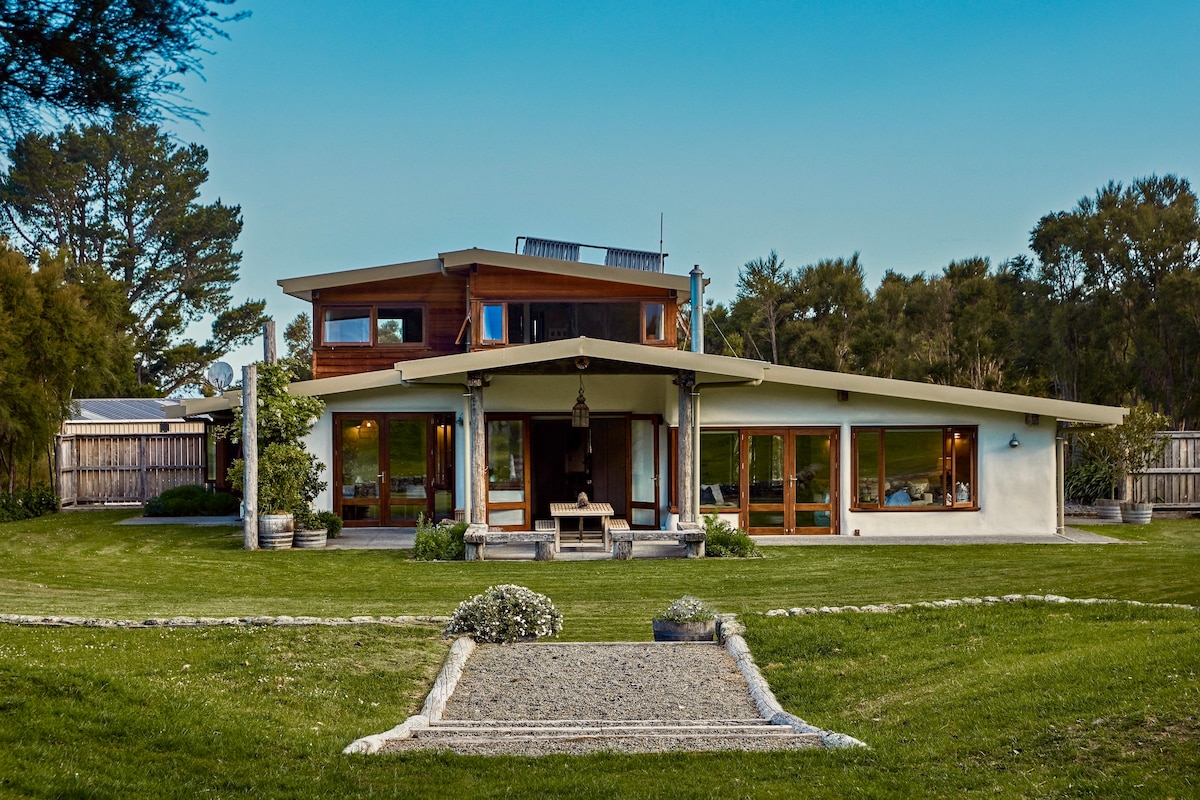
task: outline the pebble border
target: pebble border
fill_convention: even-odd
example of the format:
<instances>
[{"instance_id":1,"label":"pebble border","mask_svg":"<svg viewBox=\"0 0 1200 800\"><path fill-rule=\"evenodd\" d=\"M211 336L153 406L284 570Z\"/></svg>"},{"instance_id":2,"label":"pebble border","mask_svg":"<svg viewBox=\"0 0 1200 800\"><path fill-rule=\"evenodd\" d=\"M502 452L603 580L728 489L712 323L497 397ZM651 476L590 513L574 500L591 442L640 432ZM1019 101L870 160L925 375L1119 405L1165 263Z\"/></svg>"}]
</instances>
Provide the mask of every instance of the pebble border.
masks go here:
<instances>
[{"instance_id":1,"label":"pebble border","mask_svg":"<svg viewBox=\"0 0 1200 800\"><path fill-rule=\"evenodd\" d=\"M785 609L773 609L765 612L765 616L800 616L812 614L847 613L889 613L916 608L940 608L962 606L994 605L1006 603L1029 602L1041 602L1049 604L1080 604L1084 605L1117 604L1145 607L1200 611L1200 606L1170 603L1149 603L1133 600L1124 600L1105 598L1074 599L1058 595L1009 594L1003 596L969 597L911 603L886 603L860 606L850 605L842 606L796 607Z\"/></svg>"},{"instance_id":2,"label":"pebble border","mask_svg":"<svg viewBox=\"0 0 1200 800\"><path fill-rule=\"evenodd\" d=\"M92 617L0 614L0 624L42 627L76 627L138 629L143 628L257 627L343 626L366 625L408 626L413 625L446 625L451 618L447 616L402 615L396 616L378 616L358 615L347 618L326 618L311 616L285 616L226 617L222 618L177 616L168 618L150 618L142 620L121 620Z\"/></svg>"}]
</instances>

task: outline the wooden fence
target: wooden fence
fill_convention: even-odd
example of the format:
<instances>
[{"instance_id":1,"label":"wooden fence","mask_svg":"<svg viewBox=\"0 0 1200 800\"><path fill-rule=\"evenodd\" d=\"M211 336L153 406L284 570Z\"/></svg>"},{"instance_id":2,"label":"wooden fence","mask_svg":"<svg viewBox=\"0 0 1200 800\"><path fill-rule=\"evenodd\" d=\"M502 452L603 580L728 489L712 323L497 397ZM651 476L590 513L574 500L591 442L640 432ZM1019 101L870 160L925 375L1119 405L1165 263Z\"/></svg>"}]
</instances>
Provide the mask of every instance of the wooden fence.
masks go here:
<instances>
[{"instance_id":1,"label":"wooden fence","mask_svg":"<svg viewBox=\"0 0 1200 800\"><path fill-rule=\"evenodd\" d=\"M201 431L180 433L75 435L63 435L58 438L58 462L57 473L59 494L63 506L107 502L142 503L168 489L183 485L204 485L207 476L205 436Z\"/></svg>"},{"instance_id":2,"label":"wooden fence","mask_svg":"<svg viewBox=\"0 0 1200 800\"><path fill-rule=\"evenodd\" d=\"M1185 431L1181 432L1166 432L1160 435L1168 440L1166 451L1159 463L1142 474L1133 478L1135 497L1154 502L1158 508L1185 508L1200 507L1200 431Z\"/></svg>"}]
</instances>

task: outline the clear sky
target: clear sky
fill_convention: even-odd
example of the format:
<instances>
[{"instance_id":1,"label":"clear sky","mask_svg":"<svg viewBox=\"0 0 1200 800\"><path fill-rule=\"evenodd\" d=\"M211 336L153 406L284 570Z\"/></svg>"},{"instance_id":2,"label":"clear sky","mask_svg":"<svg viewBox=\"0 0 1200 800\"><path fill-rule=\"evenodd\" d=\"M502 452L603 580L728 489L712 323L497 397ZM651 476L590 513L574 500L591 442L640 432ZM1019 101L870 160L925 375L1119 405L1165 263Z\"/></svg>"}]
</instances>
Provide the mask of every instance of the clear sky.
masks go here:
<instances>
[{"instance_id":1,"label":"clear sky","mask_svg":"<svg viewBox=\"0 0 1200 800\"><path fill-rule=\"evenodd\" d=\"M205 82L190 84L187 99L208 114L200 123L168 126L182 140L203 143L211 153L206 198L241 205L245 223L237 298L265 298L280 327L308 305L281 295L277 279L420 259L471 246L511 252L518 235L657 251L662 212L668 272L686 273L697 263L712 280L708 297L732 300L740 265L775 248L791 267L860 252L872 290L886 270L934 273L953 260L979 255L997 262L1027 251L1029 233L1043 214L1066 209L1107 182L1170 172L1200 184L1200 2L675 2L316 2L312 0L240 0L236 8L252 11L205 60ZM261 346L231 354L234 366L261 356Z\"/></svg>"}]
</instances>

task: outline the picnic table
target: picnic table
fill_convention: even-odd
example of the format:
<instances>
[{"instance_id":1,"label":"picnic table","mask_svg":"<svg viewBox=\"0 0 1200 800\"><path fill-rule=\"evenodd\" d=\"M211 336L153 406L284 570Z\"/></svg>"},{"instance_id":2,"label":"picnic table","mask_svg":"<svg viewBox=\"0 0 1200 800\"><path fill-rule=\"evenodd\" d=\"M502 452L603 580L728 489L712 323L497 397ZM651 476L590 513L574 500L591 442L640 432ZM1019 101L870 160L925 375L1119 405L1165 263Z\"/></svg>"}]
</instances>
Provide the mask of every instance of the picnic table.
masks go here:
<instances>
[{"instance_id":1,"label":"picnic table","mask_svg":"<svg viewBox=\"0 0 1200 800\"><path fill-rule=\"evenodd\" d=\"M590 502L582 507L576 502L550 503L550 513L555 523L555 551L560 550L560 541L563 518L578 518L578 537L582 540L584 519L601 519L602 540L604 549L608 549L611 543L610 539L609 522L615 513L610 503Z\"/></svg>"}]
</instances>

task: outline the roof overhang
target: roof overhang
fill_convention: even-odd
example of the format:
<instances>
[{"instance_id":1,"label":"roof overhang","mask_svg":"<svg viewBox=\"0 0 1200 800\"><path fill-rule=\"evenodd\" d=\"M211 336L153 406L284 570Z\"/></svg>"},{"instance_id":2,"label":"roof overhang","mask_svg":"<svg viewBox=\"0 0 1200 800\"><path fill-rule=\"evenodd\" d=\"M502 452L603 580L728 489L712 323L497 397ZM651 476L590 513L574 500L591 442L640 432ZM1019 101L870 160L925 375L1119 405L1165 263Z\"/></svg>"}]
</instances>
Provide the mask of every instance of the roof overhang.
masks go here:
<instances>
[{"instance_id":1,"label":"roof overhang","mask_svg":"<svg viewBox=\"0 0 1200 800\"><path fill-rule=\"evenodd\" d=\"M333 272L279 280L278 284L285 294L311 302L315 291L323 289L419 276L445 271L460 271L477 264L545 274L568 275L592 280L621 283L674 291L680 301L689 300L691 291L690 277L600 265L472 248L464 250L441 253L437 259L432 259Z\"/></svg>"}]
</instances>

